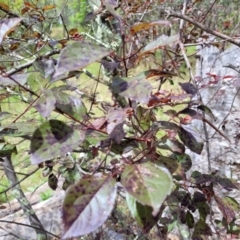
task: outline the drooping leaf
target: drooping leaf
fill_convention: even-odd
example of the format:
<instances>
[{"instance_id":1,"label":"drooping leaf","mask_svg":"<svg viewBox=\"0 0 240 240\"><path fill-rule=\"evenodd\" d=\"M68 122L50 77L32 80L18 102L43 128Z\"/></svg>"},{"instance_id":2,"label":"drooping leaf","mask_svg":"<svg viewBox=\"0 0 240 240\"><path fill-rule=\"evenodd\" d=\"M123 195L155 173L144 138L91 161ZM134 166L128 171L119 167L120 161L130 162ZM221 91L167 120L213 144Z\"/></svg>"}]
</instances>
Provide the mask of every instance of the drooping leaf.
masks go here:
<instances>
[{"instance_id":1,"label":"drooping leaf","mask_svg":"<svg viewBox=\"0 0 240 240\"><path fill-rule=\"evenodd\" d=\"M22 18L5 18L0 21L0 45L1 45L3 40L5 36L17 26L22 20Z\"/></svg>"},{"instance_id":2,"label":"drooping leaf","mask_svg":"<svg viewBox=\"0 0 240 240\"><path fill-rule=\"evenodd\" d=\"M158 218L153 216L152 213L152 208L149 206L145 206L135 200L136 199L131 196L132 195L126 194L126 199L128 207L133 217L136 219L137 223L141 229L142 229L144 234L148 233L155 224L157 223L158 219Z\"/></svg>"},{"instance_id":3,"label":"drooping leaf","mask_svg":"<svg viewBox=\"0 0 240 240\"><path fill-rule=\"evenodd\" d=\"M215 184L219 184L225 189L229 191L233 190L234 189L238 189L239 191L239 189L236 184L233 183L230 179L222 177L216 176L214 176L214 180L213 183Z\"/></svg>"},{"instance_id":4,"label":"drooping leaf","mask_svg":"<svg viewBox=\"0 0 240 240\"><path fill-rule=\"evenodd\" d=\"M204 202L204 203L199 204L196 206L199 212L200 216L200 217L202 220L206 220L211 211L208 203Z\"/></svg>"},{"instance_id":5,"label":"drooping leaf","mask_svg":"<svg viewBox=\"0 0 240 240\"><path fill-rule=\"evenodd\" d=\"M122 174L121 179L122 184L128 193L132 196L139 202L143 205L151 206L153 209L153 213L152 211L153 217L157 215L162 204L166 198L170 193L172 189L173 182L172 177L168 170L166 168L157 166L152 163L148 162L147 163L130 165L125 168Z\"/></svg>"},{"instance_id":6,"label":"drooping leaf","mask_svg":"<svg viewBox=\"0 0 240 240\"><path fill-rule=\"evenodd\" d=\"M189 108L186 108L178 112L178 115L183 114L190 115L188 116L194 117L197 113L197 111Z\"/></svg>"},{"instance_id":7,"label":"drooping leaf","mask_svg":"<svg viewBox=\"0 0 240 240\"><path fill-rule=\"evenodd\" d=\"M49 186L52 190L56 190L57 189L58 179L53 173L51 173L48 178L48 184Z\"/></svg>"},{"instance_id":8,"label":"drooping leaf","mask_svg":"<svg viewBox=\"0 0 240 240\"><path fill-rule=\"evenodd\" d=\"M199 133L197 132L192 128L187 127L183 125L180 128L179 132L179 136L182 142L192 151L198 154L201 154L204 145Z\"/></svg>"},{"instance_id":9,"label":"drooping leaf","mask_svg":"<svg viewBox=\"0 0 240 240\"><path fill-rule=\"evenodd\" d=\"M216 118L210 109L210 108L205 105L198 105L200 106L196 107L204 112L214 120L216 120Z\"/></svg>"},{"instance_id":10,"label":"drooping leaf","mask_svg":"<svg viewBox=\"0 0 240 240\"><path fill-rule=\"evenodd\" d=\"M43 92L44 96L38 99L35 105L35 107L38 111L43 117L48 117L55 108L56 99L55 98L51 90L44 90Z\"/></svg>"},{"instance_id":11,"label":"drooping leaf","mask_svg":"<svg viewBox=\"0 0 240 240\"><path fill-rule=\"evenodd\" d=\"M108 50L103 47L87 41L78 41L80 42L75 42L68 46L64 48L60 54L55 73L53 77L54 78L63 74L70 71L79 70L100 59L106 56L110 53Z\"/></svg>"},{"instance_id":12,"label":"drooping leaf","mask_svg":"<svg viewBox=\"0 0 240 240\"><path fill-rule=\"evenodd\" d=\"M198 91L198 90L192 83L186 82L188 83L179 83L179 84L184 91L188 94L190 94L195 95Z\"/></svg>"},{"instance_id":13,"label":"drooping leaf","mask_svg":"<svg viewBox=\"0 0 240 240\"><path fill-rule=\"evenodd\" d=\"M194 226L194 218L191 212L189 211L187 211L186 216L186 223L189 228L193 228Z\"/></svg>"},{"instance_id":14,"label":"drooping leaf","mask_svg":"<svg viewBox=\"0 0 240 240\"><path fill-rule=\"evenodd\" d=\"M84 235L94 231L104 223L113 209L117 191L116 185L116 181L110 176L84 176L79 182L74 185L70 186L67 191L63 204L63 222L64 226L63 235L63 239Z\"/></svg>"},{"instance_id":15,"label":"drooping leaf","mask_svg":"<svg viewBox=\"0 0 240 240\"><path fill-rule=\"evenodd\" d=\"M68 126L64 122L57 120L49 120L36 129L32 137L31 142L30 148L31 156L31 160L32 164L38 164L44 161L58 157L62 156L68 152L70 152L74 149L83 141L85 136L85 132L80 130L75 130Z\"/></svg>"},{"instance_id":16,"label":"drooping leaf","mask_svg":"<svg viewBox=\"0 0 240 240\"><path fill-rule=\"evenodd\" d=\"M236 213L240 211L239 204L233 198L229 197L227 197L221 198L215 195L214 194L214 198L219 208L227 222L228 223L232 222L236 216Z\"/></svg>"},{"instance_id":17,"label":"drooping leaf","mask_svg":"<svg viewBox=\"0 0 240 240\"><path fill-rule=\"evenodd\" d=\"M18 85L19 82L20 85L24 85L27 81L28 75L28 73L23 73L21 74L15 74L10 77L7 77L0 75L0 85Z\"/></svg>"}]
</instances>

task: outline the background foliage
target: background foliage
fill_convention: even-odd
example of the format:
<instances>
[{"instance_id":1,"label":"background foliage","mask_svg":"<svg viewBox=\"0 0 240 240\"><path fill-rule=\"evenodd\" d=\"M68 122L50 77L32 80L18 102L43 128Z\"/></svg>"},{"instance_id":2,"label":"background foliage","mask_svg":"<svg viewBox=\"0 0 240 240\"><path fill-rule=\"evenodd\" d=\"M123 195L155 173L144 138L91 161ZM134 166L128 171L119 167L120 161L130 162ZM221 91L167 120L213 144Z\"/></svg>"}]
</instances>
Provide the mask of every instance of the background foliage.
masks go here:
<instances>
[{"instance_id":1,"label":"background foliage","mask_svg":"<svg viewBox=\"0 0 240 240\"><path fill-rule=\"evenodd\" d=\"M205 239L210 236L239 235L239 226L235 223L239 210L239 205L231 196L221 197L214 190L215 185L220 185L227 191L239 188L232 180L211 172L207 173L195 172L188 174L192 166L192 160L187 151L201 154L204 144L200 134L191 123L195 120L202 121L214 128L214 115L199 94L194 75L194 67L197 48L210 34L223 33L211 45L224 48L228 41L226 35L235 41L237 35L239 14L235 2L221 1L133 1L92 0L90 1L53 2L47 1L18 1L14 4L10 1L0 2L0 42L1 60L0 65L1 133L1 160L2 164L1 201L7 201L11 195L20 201L25 197L19 189L28 189L46 180L52 190L57 190L59 178L64 177L63 189L67 192L62 206L63 220L63 238L77 237L93 232L103 225L108 218L114 217L120 222L119 214L126 213L128 208L138 227L128 235L149 237L154 226L156 239L163 238L177 226L181 235L188 239ZM222 214L222 221L215 221L211 203L213 198ZM46 239L41 223L37 225L41 230L36 233ZM116 204L119 197L124 210L120 211ZM228 137L220 129L215 130L228 141ZM8 170L11 164L16 174L12 176ZM8 192L17 186L17 196ZM195 23L203 23L203 28Z\"/></svg>"}]
</instances>

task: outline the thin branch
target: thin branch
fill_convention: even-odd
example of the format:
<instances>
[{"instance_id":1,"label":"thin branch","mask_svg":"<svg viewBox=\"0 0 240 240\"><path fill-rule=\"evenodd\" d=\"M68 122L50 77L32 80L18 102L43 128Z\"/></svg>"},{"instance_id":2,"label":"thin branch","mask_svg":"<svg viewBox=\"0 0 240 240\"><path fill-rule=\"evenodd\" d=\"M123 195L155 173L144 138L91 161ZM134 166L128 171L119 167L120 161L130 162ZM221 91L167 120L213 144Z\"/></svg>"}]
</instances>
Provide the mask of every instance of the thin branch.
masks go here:
<instances>
[{"instance_id":1,"label":"thin branch","mask_svg":"<svg viewBox=\"0 0 240 240\"><path fill-rule=\"evenodd\" d=\"M39 228L31 225L25 224L18 222L4 220L0 219L0 222L5 223L14 224L23 226L35 229L36 230L43 230ZM48 234L53 236L54 237L58 239L60 239L58 236L52 233L45 230L43 231ZM20 237L19 235L18 237Z\"/></svg>"},{"instance_id":2,"label":"thin branch","mask_svg":"<svg viewBox=\"0 0 240 240\"><path fill-rule=\"evenodd\" d=\"M7 72L6 71L7 76L10 76L23 70L32 66L33 64L37 59L37 58L34 59L26 63L14 68ZM54 50L52 51L51 51L47 53L42 56L44 59L44 57L47 58L53 55L61 53L60 52L60 50Z\"/></svg>"},{"instance_id":3,"label":"thin branch","mask_svg":"<svg viewBox=\"0 0 240 240\"><path fill-rule=\"evenodd\" d=\"M174 17L185 20L186 21L193 24L195 26L203 30L208 33L225 40L239 47L240 47L240 42L235 40L232 38L226 35L216 31L210 29L204 25L198 22L197 22L191 18L188 17L188 16L171 11L169 11L168 14L168 18L170 17Z\"/></svg>"}]
</instances>

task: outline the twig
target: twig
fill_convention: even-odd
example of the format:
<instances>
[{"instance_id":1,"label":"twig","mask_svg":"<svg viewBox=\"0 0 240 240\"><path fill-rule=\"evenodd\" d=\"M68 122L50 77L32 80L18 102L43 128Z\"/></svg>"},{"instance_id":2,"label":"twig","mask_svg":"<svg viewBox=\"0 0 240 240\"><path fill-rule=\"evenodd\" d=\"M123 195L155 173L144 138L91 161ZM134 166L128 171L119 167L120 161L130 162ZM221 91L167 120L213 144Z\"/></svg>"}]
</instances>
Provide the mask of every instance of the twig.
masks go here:
<instances>
[{"instance_id":1,"label":"twig","mask_svg":"<svg viewBox=\"0 0 240 240\"><path fill-rule=\"evenodd\" d=\"M238 41L236 41L232 38L226 35L216 31L212 30L204 25L198 22L197 22L191 18L188 17L188 16L171 11L169 11L168 14L168 18L170 17L174 17L185 20L186 21L191 23L195 26L203 30L208 33L225 40L239 47L240 47L240 42Z\"/></svg>"},{"instance_id":2,"label":"twig","mask_svg":"<svg viewBox=\"0 0 240 240\"><path fill-rule=\"evenodd\" d=\"M18 222L3 220L0 219L0 222L6 223L19 225L24 226L35 229L36 230L43 230L39 228L31 225L25 224ZM52 233L47 231L48 230L44 230L44 232L48 234L53 236L54 237L58 239L60 239L58 236ZM18 237L20 237L19 235Z\"/></svg>"}]
</instances>

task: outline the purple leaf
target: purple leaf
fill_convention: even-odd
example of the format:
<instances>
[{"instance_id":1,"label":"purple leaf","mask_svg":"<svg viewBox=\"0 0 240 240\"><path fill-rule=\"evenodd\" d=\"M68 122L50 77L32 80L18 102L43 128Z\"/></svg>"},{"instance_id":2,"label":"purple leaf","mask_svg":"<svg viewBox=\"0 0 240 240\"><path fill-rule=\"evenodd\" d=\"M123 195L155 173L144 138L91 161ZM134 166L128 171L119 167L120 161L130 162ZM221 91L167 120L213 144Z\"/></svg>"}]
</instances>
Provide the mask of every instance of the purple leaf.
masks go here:
<instances>
[{"instance_id":1,"label":"purple leaf","mask_svg":"<svg viewBox=\"0 0 240 240\"><path fill-rule=\"evenodd\" d=\"M66 194L63 204L62 213L63 211L63 225L64 223L63 237L64 239L83 235L88 234L94 231L99 227L106 221L112 210L114 206L115 201L117 192L116 181L110 176L89 176L84 177L76 184L69 187Z\"/></svg>"}]
</instances>

